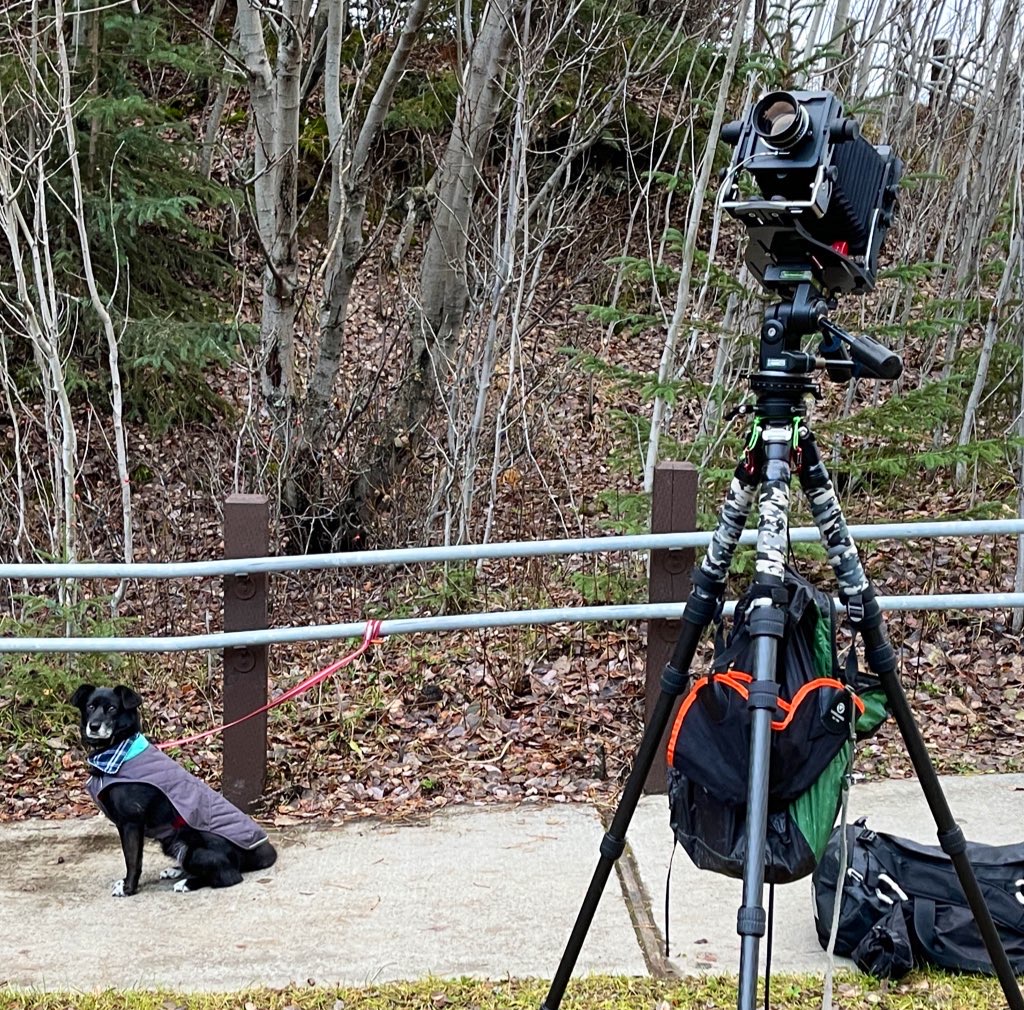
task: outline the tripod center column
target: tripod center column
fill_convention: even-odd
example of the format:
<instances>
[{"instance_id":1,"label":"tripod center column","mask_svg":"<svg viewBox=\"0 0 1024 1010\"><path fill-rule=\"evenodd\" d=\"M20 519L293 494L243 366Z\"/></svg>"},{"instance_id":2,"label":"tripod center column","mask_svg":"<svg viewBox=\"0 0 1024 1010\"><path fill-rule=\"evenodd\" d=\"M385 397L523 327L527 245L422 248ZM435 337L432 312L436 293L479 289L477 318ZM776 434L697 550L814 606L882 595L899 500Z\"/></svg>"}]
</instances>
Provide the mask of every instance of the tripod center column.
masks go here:
<instances>
[{"instance_id":1,"label":"tripod center column","mask_svg":"<svg viewBox=\"0 0 1024 1010\"><path fill-rule=\"evenodd\" d=\"M744 865L742 904L737 915L737 931L741 938L741 949L738 1006L743 1010L751 1010L755 1005L760 939L765 933L766 921L763 899L769 782L771 731L778 693L776 674L779 646L785 632L785 620L788 598L784 582L790 493L790 458L797 421L792 415L782 419L771 418L761 423L758 444L750 446L754 459L761 463L763 476L760 492L755 584L759 590L750 601L749 626L754 646L754 681L750 687L751 726L747 801L746 854Z\"/></svg>"}]
</instances>

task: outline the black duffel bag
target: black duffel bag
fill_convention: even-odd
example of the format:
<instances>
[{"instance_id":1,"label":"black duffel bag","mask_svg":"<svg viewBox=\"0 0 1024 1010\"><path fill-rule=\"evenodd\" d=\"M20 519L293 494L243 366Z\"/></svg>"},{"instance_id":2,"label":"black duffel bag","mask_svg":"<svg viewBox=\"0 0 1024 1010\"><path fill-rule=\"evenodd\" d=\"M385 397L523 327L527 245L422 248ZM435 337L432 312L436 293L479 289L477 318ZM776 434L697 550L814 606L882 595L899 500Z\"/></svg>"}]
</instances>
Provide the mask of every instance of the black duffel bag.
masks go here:
<instances>
[{"instance_id":1,"label":"black duffel bag","mask_svg":"<svg viewBox=\"0 0 1024 1010\"><path fill-rule=\"evenodd\" d=\"M915 965L928 964L955 971L993 974L991 962L951 861L941 848L870 830L864 818L847 827L847 870L843 884L835 954L852 957L861 969L881 977L899 977ZM1024 843L996 846L968 842L967 853L1014 972L1024 974ZM820 945L826 950L831 932L840 857L840 828L835 828L812 878L815 925Z\"/></svg>"}]
</instances>

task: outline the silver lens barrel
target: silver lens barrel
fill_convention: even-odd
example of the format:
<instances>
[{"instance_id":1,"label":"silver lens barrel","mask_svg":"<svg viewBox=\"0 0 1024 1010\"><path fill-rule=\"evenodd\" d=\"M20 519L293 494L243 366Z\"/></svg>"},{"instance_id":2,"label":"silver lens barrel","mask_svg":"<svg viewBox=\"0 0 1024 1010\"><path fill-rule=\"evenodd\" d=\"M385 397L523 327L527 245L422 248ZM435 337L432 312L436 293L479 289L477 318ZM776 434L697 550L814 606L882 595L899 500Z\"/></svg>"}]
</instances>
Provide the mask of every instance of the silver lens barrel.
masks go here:
<instances>
[{"instance_id":1,"label":"silver lens barrel","mask_svg":"<svg viewBox=\"0 0 1024 1010\"><path fill-rule=\"evenodd\" d=\"M760 99L754 107L752 118L754 131L773 149L781 151L790 150L807 136L810 126L810 119L807 111L792 94L782 91L772 92Z\"/></svg>"}]
</instances>

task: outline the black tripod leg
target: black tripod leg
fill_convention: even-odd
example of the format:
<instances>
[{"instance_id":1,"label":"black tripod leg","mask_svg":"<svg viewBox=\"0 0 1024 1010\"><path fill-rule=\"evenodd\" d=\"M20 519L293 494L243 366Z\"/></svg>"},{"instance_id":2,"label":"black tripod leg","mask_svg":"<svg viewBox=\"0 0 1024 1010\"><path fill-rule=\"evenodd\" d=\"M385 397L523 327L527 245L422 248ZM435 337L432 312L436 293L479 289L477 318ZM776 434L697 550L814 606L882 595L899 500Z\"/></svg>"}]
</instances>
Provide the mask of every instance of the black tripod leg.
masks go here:
<instances>
[{"instance_id":1,"label":"black tripod leg","mask_svg":"<svg viewBox=\"0 0 1024 1010\"><path fill-rule=\"evenodd\" d=\"M673 658L662 675L662 688L638 749L637 755L611 823L600 845L600 857L560 962L543 1005L543 1010L557 1010L565 991L612 869L625 847L625 836L672 713L676 698L684 691L688 678L688 669L702 634L717 608L717 600L711 606L708 622L703 624L685 618ZM685 610L689 614L694 597L692 593Z\"/></svg>"},{"instance_id":2,"label":"black tripod leg","mask_svg":"<svg viewBox=\"0 0 1024 1010\"><path fill-rule=\"evenodd\" d=\"M708 551L693 575L694 586L684 610L680 633L672 658L662 674L661 690L638 749L637 755L610 826L601 843L599 860L541 1010L558 1010L613 866L625 848L625 836L678 697L686 689L689 668L702 634L718 613L733 555L753 503L758 480L742 463L737 469Z\"/></svg>"},{"instance_id":3,"label":"black tripod leg","mask_svg":"<svg viewBox=\"0 0 1024 1010\"><path fill-rule=\"evenodd\" d=\"M759 969L759 944L766 931L766 916L763 901L772 722L780 690L776 677L778 649L785 632L787 595L784 578L787 552L790 468L789 464L793 428L791 423L767 423L762 435L765 460L759 507L755 585L758 589L750 602L748 613L749 630L754 646L754 679L749 688L748 705L751 715L746 815L746 847L743 872L742 903L737 916L737 930L741 940L737 1007L741 1010L755 1010Z\"/></svg>"},{"instance_id":4,"label":"black tripod leg","mask_svg":"<svg viewBox=\"0 0 1024 1010\"><path fill-rule=\"evenodd\" d=\"M966 842L962 830L953 818L937 775L899 679L897 662L874 591L870 585L851 537L826 469L821 460L812 433L803 433L800 441L803 463L800 479L839 583L840 595L846 604L851 623L863 637L867 665L878 677L918 778L936 826L940 846L951 860L1009 1007L1013 1010L1024 1010L1024 998L972 866L966 854Z\"/></svg>"}]
</instances>

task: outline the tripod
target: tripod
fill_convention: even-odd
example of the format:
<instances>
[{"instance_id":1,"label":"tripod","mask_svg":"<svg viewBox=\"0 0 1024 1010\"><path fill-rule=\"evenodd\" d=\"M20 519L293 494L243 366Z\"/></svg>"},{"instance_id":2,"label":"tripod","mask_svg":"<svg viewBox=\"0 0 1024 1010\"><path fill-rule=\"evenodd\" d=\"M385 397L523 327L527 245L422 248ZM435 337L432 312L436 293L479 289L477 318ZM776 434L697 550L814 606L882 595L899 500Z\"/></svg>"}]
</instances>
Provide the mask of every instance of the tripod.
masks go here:
<instances>
[{"instance_id":1,"label":"tripod","mask_svg":"<svg viewBox=\"0 0 1024 1010\"><path fill-rule=\"evenodd\" d=\"M803 410L804 398L821 394L807 374L822 367L834 378L848 378L854 370L874 378L894 379L903 367L896 355L868 337L853 337L825 319L828 306L816 290L811 269L775 268L765 278L787 297L767 310L761 332L760 366L749 382L756 395L752 424L744 458L738 463L707 552L692 576L692 589L684 610L677 644L661 678L661 690L610 826L600 845L600 858L542 1009L558 1009L611 870L624 849L626 833L677 699L687 688L690 666L702 634L719 613L733 556L756 498L758 505L755 592L749 611L749 630L754 643L754 680L750 687L751 725L745 856L737 931L741 939L738 1010L755 1010L759 944L767 929L763 903L771 724L778 694L775 672L779 643L784 638L787 597L783 577L787 550L791 477L796 474L825 547L851 625L863 638L866 664L880 682L933 817L942 850L949 855L1010 1009L1024 1010L1024 1000L966 851L966 839L951 813L897 674L897 662L875 594L865 572ZM799 350L801 336L818 331L825 335L820 358Z\"/></svg>"}]
</instances>

